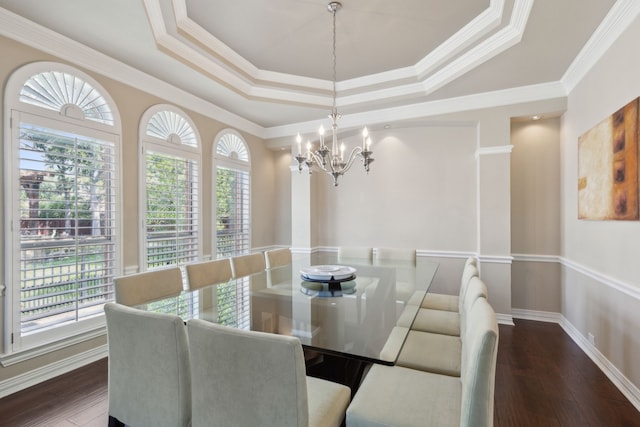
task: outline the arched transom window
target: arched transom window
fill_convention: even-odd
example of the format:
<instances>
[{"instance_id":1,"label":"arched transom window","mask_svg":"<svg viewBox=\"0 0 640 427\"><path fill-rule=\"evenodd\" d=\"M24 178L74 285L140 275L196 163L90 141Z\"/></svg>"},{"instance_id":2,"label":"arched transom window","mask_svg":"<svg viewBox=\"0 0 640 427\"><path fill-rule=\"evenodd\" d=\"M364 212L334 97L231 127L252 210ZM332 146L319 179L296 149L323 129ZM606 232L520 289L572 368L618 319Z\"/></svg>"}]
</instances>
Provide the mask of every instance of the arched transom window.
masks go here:
<instances>
[{"instance_id":1,"label":"arched transom window","mask_svg":"<svg viewBox=\"0 0 640 427\"><path fill-rule=\"evenodd\" d=\"M31 76L24 84L20 92L20 101L29 104L39 107L59 112L66 116L80 119L84 118L108 125L114 125L113 113L109 104L100 91L96 90L91 84L74 74L58 71L46 71Z\"/></svg>"}]
</instances>

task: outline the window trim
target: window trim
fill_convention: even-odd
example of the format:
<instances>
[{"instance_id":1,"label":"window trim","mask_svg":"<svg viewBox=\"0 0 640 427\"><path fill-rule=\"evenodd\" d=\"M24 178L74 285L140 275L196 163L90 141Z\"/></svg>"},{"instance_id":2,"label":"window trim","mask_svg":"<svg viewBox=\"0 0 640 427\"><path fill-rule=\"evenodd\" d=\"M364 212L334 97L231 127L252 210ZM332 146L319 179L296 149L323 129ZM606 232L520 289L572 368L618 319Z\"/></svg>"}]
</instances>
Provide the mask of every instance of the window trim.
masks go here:
<instances>
[{"instance_id":1,"label":"window trim","mask_svg":"<svg viewBox=\"0 0 640 427\"><path fill-rule=\"evenodd\" d=\"M121 271L122 257L122 223L121 219L122 199L122 163L121 124L120 115L115 103L106 89L92 77L76 68L65 64L47 61L39 61L22 66L10 75L5 86L4 135L4 200L5 208L4 231L4 260L5 266L4 279L9 285L4 289L3 350L5 356L13 354L33 354L30 350L50 346L54 343L69 338L87 335L104 328L104 313L68 324L47 328L22 336L20 325L20 280L14 279L19 272L19 239L15 236L19 231L19 189L16 185L15 173L19 167L17 143L19 136L19 124L22 117L32 118L29 122L36 124L51 123L53 128L110 141L114 144L115 166L114 174L116 181L114 201L116 205L114 223L115 231L113 235L115 242L115 275ZM51 110L20 101L20 94L25 83L34 75L49 71L59 71L74 75L90 84L105 100L110 106L113 117L113 126L60 111Z\"/></svg>"},{"instance_id":2,"label":"window trim","mask_svg":"<svg viewBox=\"0 0 640 427\"><path fill-rule=\"evenodd\" d=\"M198 165L197 192L198 204L197 208L198 222L197 238L198 242L197 258L201 260L203 251L202 194L202 176L203 170L201 150L202 145L199 131L188 114L179 108L169 104L156 104L145 111L139 122L139 129L138 190L138 204L139 244L139 266L138 271L147 271L146 212L146 185L144 185L146 178L146 155L149 150L164 154L181 157L195 161ZM168 111L178 114L188 123L195 135L196 146L180 142L169 134L166 140L147 134L147 124L157 112Z\"/></svg>"},{"instance_id":3,"label":"window trim","mask_svg":"<svg viewBox=\"0 0 640 427\"><path fill-rule=\"evenodd\" d=\"M230 128L221 130L215 137L212 146L212 182L211 201L212 217L215 221L211 224L212 230L211 234L212 244L212 259L218 258L217 232L216 228L217 216L217 171L219 166L248 173L249 180L248 184L249 192L249 210L248 214L249 220L248 253L250 253L252 248L252 226L253 222L252 213L252 194L251 151L249 145L241 134L237 131ZM244 144L248 157L247 161L233 159L227 156L222 156L217 153L217 147L219 142L224 136L229 134L234 135Z\"/></svg>"}]
</instances>

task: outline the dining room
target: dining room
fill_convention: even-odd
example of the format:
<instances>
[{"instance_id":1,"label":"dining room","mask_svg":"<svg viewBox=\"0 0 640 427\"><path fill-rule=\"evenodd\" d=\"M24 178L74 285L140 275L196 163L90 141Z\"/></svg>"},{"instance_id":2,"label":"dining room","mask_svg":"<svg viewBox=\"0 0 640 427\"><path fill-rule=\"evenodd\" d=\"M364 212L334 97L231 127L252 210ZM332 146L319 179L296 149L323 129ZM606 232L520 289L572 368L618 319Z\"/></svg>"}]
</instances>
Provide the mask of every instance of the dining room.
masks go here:
<instances>
[{"instance_id":1,"label":"dining room","mask_svg":"<svg viewBox=\"0 0 640 427\"><path fill-rule=\"evenodd\" d=\"M638 55L632 55L640 29L640 6L631 0L570 0L562 6L524 0L466 2L467 9L440 3L442 23L430 22L436 6L413 0L406 8L348 0L339 3L279 1L277 5L216 4L223 13L208 13L202 1L150 0L105 3L56 0L44 9L35 1L0 0L3 174L1 301L0 401L105 358L109 353L104 305L117 300L116 280L156 271L164 280L167 267L180 270L181 295L192 295L172 312L187 322L196 314L220 323L213 291L189 289L188 266L259 254L265 264L248 274L233 275L212 286L221 291L243 275L249 309L229 312L234 327L298 338L309 369L326 380L332 371L345 373L338 356L351 355L350 404L373 367L408 361L410 347L400 356L423 304L408 304L416 292L460 297L466 260L473 258L498 330L495 412L508 420L512 411L498 405L508 381L498 367L518 364L519 347L503 348L502 336L515 343L519 329L552 326L551 337L564 334L610 383L611 401L640 408L640 342L634 332L639 324L638 217L585 216L583 196L593 182L611 182L612 193L592 199L622 215L638 204L637 151L621 161L622 148L637 147L637 121L629 120L625 138L589 157L586 138L639 102ZM303 285L304 270L316 266L353 267L353 285ZM411 250L414 280L404 281L398 265L389 267L399 276L392 281L376 256L387 248ZM371 248L370 262L341 262L340 249L350 247ZM584 169L594 157L612 162L599 179L585 178ZM358 412L376 413L366 392L354 407L353 424L370 422ZM289 267L267 265L265 254L283 248L290 253ZM382 368L375 368L370 384L391 381ZM556 403L581 395L574 391L552 394ZM550 343L539 337L529 339L553 354ZM557 376L579 375L560 363ZM637 183L625 191L617 184L629 177ZM436 26L442 39L426 43ZM384 289L393 281L393 298Z\"/></svg>"}]
</instances>

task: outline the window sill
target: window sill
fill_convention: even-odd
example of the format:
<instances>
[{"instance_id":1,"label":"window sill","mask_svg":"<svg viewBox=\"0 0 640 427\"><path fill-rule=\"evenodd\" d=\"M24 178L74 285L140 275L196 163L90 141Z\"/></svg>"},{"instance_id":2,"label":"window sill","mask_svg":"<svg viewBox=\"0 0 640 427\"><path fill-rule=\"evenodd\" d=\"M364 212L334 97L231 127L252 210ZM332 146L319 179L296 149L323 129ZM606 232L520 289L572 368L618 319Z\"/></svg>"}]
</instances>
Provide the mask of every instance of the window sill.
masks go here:
<instances>
[{"instance_id":1,"label":"window sill","mask_svg":"<svg viewBox=\"0 0 640 427\"><path fill-rule=\"evenodd\" d=\"M20 363L30 359L44 355L96 338L106 335L106 326L103 325L96 328L65 338L60 339L49 343L26 349L0 355L0 365L5 367Z\"/></svg>"}]
</instances>

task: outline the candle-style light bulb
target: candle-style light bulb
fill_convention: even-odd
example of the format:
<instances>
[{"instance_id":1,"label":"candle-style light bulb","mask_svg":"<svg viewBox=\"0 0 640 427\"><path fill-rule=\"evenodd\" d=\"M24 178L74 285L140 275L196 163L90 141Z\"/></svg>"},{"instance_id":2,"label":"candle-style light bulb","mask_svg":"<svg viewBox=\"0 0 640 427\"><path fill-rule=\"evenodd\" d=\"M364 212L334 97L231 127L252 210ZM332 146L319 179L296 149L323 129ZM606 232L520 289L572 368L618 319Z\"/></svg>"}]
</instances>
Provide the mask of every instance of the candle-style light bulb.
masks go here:
<instances>
[{"instance_id":1,"label":"candle-style light bulb","mask_svg":"<svg viewBox=\"0 0 640 427\"><path fill-rule=\"evenodd\" d=\"M366 151L370 151L371 147L371 142L372 144L371 138L367 138L366 145Z\"/></svg>"},{"instance_id":2,"label":"candle-style light bulb","mask_svg":"<svg viewBox=\"0 0 640 427\"><path fill-rule=\"evenodd\" d=\"M302 154L301 153L301 136L298 132L296 139L297 144L298 148L298 155Z\"/></svg>"},{"instance_id":3,"label":"candle-style light bulb","mask_svg":"<svg viewBox=\"0 0 640 427\"><path fill-rule=\"evenodd\" d=\"M320 136L320 148L323 148L324 146L324 138L325 130L322 124L321 125L318 131L318 132Z\"/></svg>"},{"instance_id":4,"label":"candle-style light bulb","mask_svg":"<svg viewBox=\"0 0 640 427\"><path fill-rule=\"evenodd\" d=\"M363 140L362 149L365 150L366 150L366 142L368 135L368 130L365 126L362 132Z\"/></svg>"},{"instance_id":5,"label":"candle-style light bulb","mask_svg":"<svg viewBox=\"0 0 640 427\"><path fill-rule=\"evenodd\" d=\"M307 151L306 156L307 154L307 159L310 160L311 156L311 143L309 140L306 145Z\"/></svg>"}]
</instances>

